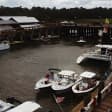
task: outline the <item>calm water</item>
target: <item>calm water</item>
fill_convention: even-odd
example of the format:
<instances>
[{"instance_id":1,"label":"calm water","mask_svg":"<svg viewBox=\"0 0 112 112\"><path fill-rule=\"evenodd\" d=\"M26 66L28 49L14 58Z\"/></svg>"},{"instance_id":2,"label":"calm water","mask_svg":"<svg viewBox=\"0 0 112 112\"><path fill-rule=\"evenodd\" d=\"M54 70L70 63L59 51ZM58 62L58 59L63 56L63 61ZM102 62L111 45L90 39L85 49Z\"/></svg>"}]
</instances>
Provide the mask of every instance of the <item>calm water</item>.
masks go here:
<instances>
[{"instance_id":1,"label":"calm water","mask_svg":"<svg viewBox=\"0 0 112 112\"><path fill-rule=\"evenodd\" d=\"M4 99L9 96L14 96L20 100L22 101L29 100L35 100L35 92L33 89L36 82L40 77L44 76L48 68L53 67L64 69L67 69L77 71L75 72L80 73L86 70L96 72L101 75L101 73L107 69L107 65L106 64L98 63L96 65L96 62L86 64L81 66L76 64L76 58L81 54L85 52L90 49L90 46L81 47L77 46L74 46L59 44L55 45L42 45L38 47L34 48L24 48L20 50L12 51L11 51L8 53L0 56L0 96L3 100ZM59 110L54 102L55 101L51 98L45 97L46 98L42 98L38 101L42 106L56 110L53 112L59 112ZM66 110L71 108L71 104L68 104L64 109L65 112L68 112L68 110ZM72 104L74 103L75 105L75 102L72 102Z\"/></svg>"}]
</instances>

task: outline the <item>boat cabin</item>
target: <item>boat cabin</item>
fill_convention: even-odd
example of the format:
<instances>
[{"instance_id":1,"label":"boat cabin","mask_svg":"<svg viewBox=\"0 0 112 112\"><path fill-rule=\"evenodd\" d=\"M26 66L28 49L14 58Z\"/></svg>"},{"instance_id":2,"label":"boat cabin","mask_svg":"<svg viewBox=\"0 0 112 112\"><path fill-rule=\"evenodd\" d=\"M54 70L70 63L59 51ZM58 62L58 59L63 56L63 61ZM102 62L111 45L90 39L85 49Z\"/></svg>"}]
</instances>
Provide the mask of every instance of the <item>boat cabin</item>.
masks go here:
<instances>
[{"instance_id":1,"label":"boat cabin","mask_svg":"<svg viewBox=\"0 0 112 112\"><path fill-rule=\"evenodd\" d=\"M82 80L79 86L80 91L81 90L93 87L96 83L96 78L95 80L96 73L86 71L80 74L80 75L82 78Z\"/></svg>"}]
</instances>

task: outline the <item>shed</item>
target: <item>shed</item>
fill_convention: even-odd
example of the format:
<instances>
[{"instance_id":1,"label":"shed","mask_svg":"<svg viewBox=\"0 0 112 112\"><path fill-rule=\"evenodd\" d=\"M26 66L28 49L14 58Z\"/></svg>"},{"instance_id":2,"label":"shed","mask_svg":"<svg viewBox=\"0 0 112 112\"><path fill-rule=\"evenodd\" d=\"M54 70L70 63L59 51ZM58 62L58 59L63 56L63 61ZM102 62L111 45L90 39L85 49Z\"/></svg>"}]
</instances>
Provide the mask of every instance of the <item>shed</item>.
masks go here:
<instances>
[{"instance_id":1,"label":"shed","mask_svg":"<svg viewBox=\"0 0 112 112\"><path fill-rule=\"evenodd\" d=\"M7 31L15 29L11 26L7 25L3 26L4 25L1 26L0 24L0 32L3 31Z\"/></svg>"}]
</instances>

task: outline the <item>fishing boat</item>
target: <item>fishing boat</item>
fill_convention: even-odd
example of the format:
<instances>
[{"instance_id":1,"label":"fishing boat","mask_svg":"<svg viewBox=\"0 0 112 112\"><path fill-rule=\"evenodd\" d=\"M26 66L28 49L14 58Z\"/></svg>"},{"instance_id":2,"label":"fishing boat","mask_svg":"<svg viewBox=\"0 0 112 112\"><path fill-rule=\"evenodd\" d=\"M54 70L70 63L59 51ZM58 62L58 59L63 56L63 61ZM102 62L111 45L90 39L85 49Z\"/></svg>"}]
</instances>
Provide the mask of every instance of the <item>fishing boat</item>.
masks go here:
<instances>
[{"instance_id":1,"label":"fishing boat","mask_svg":"<svg viewBox=\"0 0 112 112\"><path fill-rule=\"evenodd\" d=\"M0 43L0 52L9 50L10 49L10 45L8 41L3 41L1 42Z\"/></svg>"},{"instance_id":2,"label":"fishing boat","mask_svg":"<svg viewBox=\"0 0 112 112\"><path fill-rule=\"evenodd\" d=\"M72 90L72 87L76 81L77 82L79 79L80 81L79 75L74 72L75 71L67 70L64 70L60 71L57 75L57 80L54 81L51 86L52 90L57 94L60 94L65 93Z\"/></svg>"},{"instance_id":3,"label":"fishing boat","mask_svg":"<svg viewBox=\"0 0 112 112\"><path fill-rule=\"evenodd\" d=\"M98 48L93 51L88 52L83 54L77 58L76 63L79 64L83 62L83 61L88 59L101 61L110 62L112 61L112 45L100 45L100 44L95 46Z\"/></svg>"},{"instance_id":4,"label":"fishing boat","mask_svg":"<svg viewBox=\"0 0 112 112\"><path fill-rule=\"evenodd\" d=\"M82 73L81 72L80 77L82 77L82 79L78 82L72 86L72 89L73 93L80 94L88 93L94 91L98 86L100 82L101 81L99 81L95 79L96 73L86 71Z\"/></svg>"},{"instance_id":5,"label":"fishing boat","mask_svg":"<svg viewBox=\"0 0 112 112\"><path fill-rule=\"evenodd\" d=\"M40 90L39 91L41 90L50 89L51 86L56 77L57 73L61 70L56 68L55 68L52 68L48 69L48 71L46 75L36 82L34 90L35 89L36 91Z\"/></svg>"}]
</instances>

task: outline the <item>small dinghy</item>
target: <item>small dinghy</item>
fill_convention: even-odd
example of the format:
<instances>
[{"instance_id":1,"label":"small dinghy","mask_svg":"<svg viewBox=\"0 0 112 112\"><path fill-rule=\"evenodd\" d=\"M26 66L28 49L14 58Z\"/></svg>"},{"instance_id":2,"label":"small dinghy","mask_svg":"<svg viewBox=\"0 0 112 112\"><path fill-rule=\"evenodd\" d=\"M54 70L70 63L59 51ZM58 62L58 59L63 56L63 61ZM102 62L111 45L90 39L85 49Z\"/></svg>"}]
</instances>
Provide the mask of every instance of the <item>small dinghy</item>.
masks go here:
<instances>
[{"instance_id":1,"label":"small dinghy","mask_svg":"<svg viewBox=\"0 0 112 112\"><path fill-rule=\"evenodd\" d=\"M82 73L81 72L80 77L82 77L82 79L73 86L72 85L72 89L73 93L80 94L88 93L94 91L94 88L95 90L98 86L100 82L101 81L99 81L95 79L96 73L86 71Z\"/></svg>"}]
</instances>

